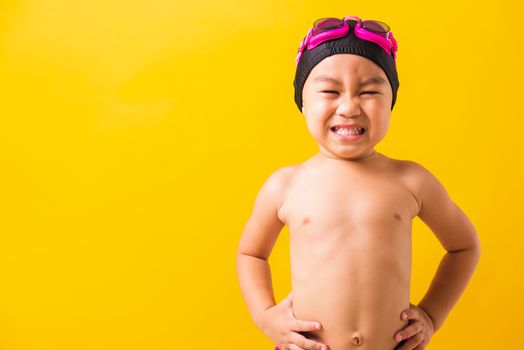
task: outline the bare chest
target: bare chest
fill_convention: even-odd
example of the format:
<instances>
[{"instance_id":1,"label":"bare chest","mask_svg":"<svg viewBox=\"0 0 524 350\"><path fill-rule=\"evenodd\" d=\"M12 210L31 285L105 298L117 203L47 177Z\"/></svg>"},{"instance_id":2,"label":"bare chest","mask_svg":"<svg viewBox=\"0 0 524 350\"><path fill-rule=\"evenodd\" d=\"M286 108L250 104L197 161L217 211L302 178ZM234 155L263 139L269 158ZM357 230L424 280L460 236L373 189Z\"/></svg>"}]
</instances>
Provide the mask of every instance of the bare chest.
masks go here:
<instances>
[{"instance_id":1,"label":"bare chest","mask_svg":"<svg viewBox=\"0 0 524 350\"><path fill-rule=\"evenodd\" d=\"M356 229L364 227L369 229L410 225L417 212L418 206L417 200L401 180L390 174L353 173L347 172L339 174L327 173L310 173L304 172L297 176L288 190L279 211L281 218L288 226L291 231L308 228L320 229L324 231L341 229Z\"/></svg>"}]
</instances>

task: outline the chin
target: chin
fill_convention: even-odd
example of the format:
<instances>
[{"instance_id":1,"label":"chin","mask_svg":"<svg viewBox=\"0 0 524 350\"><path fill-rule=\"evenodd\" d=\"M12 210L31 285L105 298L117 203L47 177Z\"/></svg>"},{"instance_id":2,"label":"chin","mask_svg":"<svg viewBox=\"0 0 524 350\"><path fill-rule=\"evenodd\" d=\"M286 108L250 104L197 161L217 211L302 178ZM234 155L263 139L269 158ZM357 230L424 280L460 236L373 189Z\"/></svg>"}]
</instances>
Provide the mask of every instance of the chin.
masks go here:
<instances>
[{"instance_id":1,"label":"chin","mask_svg":"<svg viewBox=\"0 0 524 350\"><path fill-rule=\"evenodd\" d=\"M364 153L351 153L338 155L339 158L348 159L350 159L361 158L365 156L370 152L366 152Z\"/></svg>"},{"instance_id":2,"label":"chin","mask_svg":"<svg viewBox=\"0 0 524 350\"><path fill-rule=\"evenodd\" d=\"M347 159L349 159L361 157L368 153L366 152L345 152L327 151L329 152L324 152L324 154L332 158Z\"/></svg>"},{"instance_id":3,"label":"chin","mask_svg":"<svg viewBox=\"0 0 524 350\"><path fill-rule=\"evenodd\" d=\"M364 157L372 152L372 148L361 149L357 150L349 150L345 151L332 149L323 147L324 153L324 154L331 157L332 158L349 159L358 158Z\"/></svg>"}]
</instances>

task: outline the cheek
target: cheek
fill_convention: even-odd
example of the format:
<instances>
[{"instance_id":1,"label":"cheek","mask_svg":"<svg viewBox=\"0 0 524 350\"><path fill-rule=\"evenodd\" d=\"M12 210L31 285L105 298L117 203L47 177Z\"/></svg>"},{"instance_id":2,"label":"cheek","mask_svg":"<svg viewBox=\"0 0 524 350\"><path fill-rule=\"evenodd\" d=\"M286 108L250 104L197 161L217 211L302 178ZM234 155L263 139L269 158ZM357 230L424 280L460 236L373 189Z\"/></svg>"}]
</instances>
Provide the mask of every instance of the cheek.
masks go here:
<instances>
[{"instance_id":1,"label":"cheek","mask_svg":"<svg viewBox=\"0 0 524 350\"><path fill-rule=\"evenodd\" d=\"M376 118L371 122L372 126L372 134L381 137L381 138L385 136L385 135L389 129L390 121L390 116L387 114L382 114Z\"/></svg>"},{"instance_id":2,"label":"cheek","mask_svg":"<svg viewBox=\"0 0 524 350\"><path fill-rule=\"evenodd\" d=\"M319 123L317 119L312 118L308 118L306 121L307 127L309 131L312 135L317 135L319 132Z\"/></svg>"},{"instance_id":3,"label":"cheek","mask_svg":"<svg viewBox=\"0 0 524 350\"><path fill-rule=\"evenodd\" d=\"M309 132L314 138L318 140L324 137L325 132L327 127L324 120L323 119L315 117L308 117L306 120L307 127L309 131Z\"/></svg>"},{"instance_id":4,"label":"cheek","mask_svg":"<svg viewBox=\"0 0 524 350\"><path fill-rule=\"evenodd\" d=\"M327 108L326 104L322 101L318 99L312 99L308 101L307 108L308 113L312 115L313 116L317 116L319 117L326 113L326 108Z\"/></svg>"}]
</instances>

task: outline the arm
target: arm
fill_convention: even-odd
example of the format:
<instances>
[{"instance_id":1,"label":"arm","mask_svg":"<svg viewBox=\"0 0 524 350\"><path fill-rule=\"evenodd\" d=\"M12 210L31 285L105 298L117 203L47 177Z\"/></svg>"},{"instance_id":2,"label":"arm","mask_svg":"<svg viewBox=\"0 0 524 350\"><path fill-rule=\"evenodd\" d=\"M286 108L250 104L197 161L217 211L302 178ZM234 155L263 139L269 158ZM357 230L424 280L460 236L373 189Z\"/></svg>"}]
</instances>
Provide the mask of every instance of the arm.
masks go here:
<instances>
[{"instance_id":1,"label":"arm","mask_svg":"<svg viewBox=\"0 0 524 350\"><path fill-rule=\"evenodd\" d=\"M283 349L304 349L327 350L327 345L308 338L301 333L321 329L321 324L315 321L308 321L296 319L293 313L291 293L277 305L275 302L270 269L268 258L276 240L284 224L284 220L279 217L279 208L283 201L284 193L295 171L295 167L285 167L273 173L264 184L260 190L255 201L253 212L248 221L242 234L238 248L236 264L241 291L255 325L261 330L278 346Z\"/></svg>"},{"instance_id":2,"label":"arm","mask_svg":"<svg viewBox=\"0 0 524 350\"><path fill-rule=\"evenodd\" d=\"M261 328L258 317L263 311L276 304L273 292L270 268L268 258L278 236L284 224L278 217L278 210L282 200L287 170L283 168L273 173L262 186L255 200L253 211L246 225L239 242L236 263L239 282L242 294L245 300L251 316L256 325Z\"/></svg>"},{"instance_id":3,"label":"arm","mask_svg":"<svg viewBox=\"0 0 524 350\"><path fill-rule=\"evenodd\" d=\"M426 312L433 322L433 326L435 331L441 327L449 313L458 300L465 289L472 275L479 260L481 248L479 238L473 225L464 213L451 199L443 186L429 171L418 165L419 184L418 191L421 206L418 215L423 222L430 228L447 252L440 263L428 290L418 306Z\"/></svg>"}]
</instances>

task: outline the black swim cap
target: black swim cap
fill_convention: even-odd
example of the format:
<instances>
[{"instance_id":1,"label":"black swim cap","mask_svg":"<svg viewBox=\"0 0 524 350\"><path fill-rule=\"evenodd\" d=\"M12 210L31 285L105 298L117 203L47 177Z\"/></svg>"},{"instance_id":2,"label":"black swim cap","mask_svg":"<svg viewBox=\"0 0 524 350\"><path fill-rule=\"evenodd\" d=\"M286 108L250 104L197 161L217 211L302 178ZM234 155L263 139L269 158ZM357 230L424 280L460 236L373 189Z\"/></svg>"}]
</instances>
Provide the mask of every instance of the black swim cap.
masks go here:
<instances>
[{"instance_id":1,"label":"black swim cap","mask_svg":"<svg viewBox=\"0 0 524 350\"><path fill-rule=\"evenodd\" d=\"M302 91L306 80L313 67L325 58L335 54L356 54L368 58L382 68L386 75L392 87L392 100L391 111L396 101L397 91L399 87L399 82L397 73L395 60L393 56L386 53L379 45L369 41L358 38L354 33L353 29L357 22L354 20L348 20L348 23L351 28L349 34L343 37L325 42L310 50L305 49L302 54L296 70L295 78L293 83L295 91L295 102L302 113Z\"/></svg>"}]
</instances>

